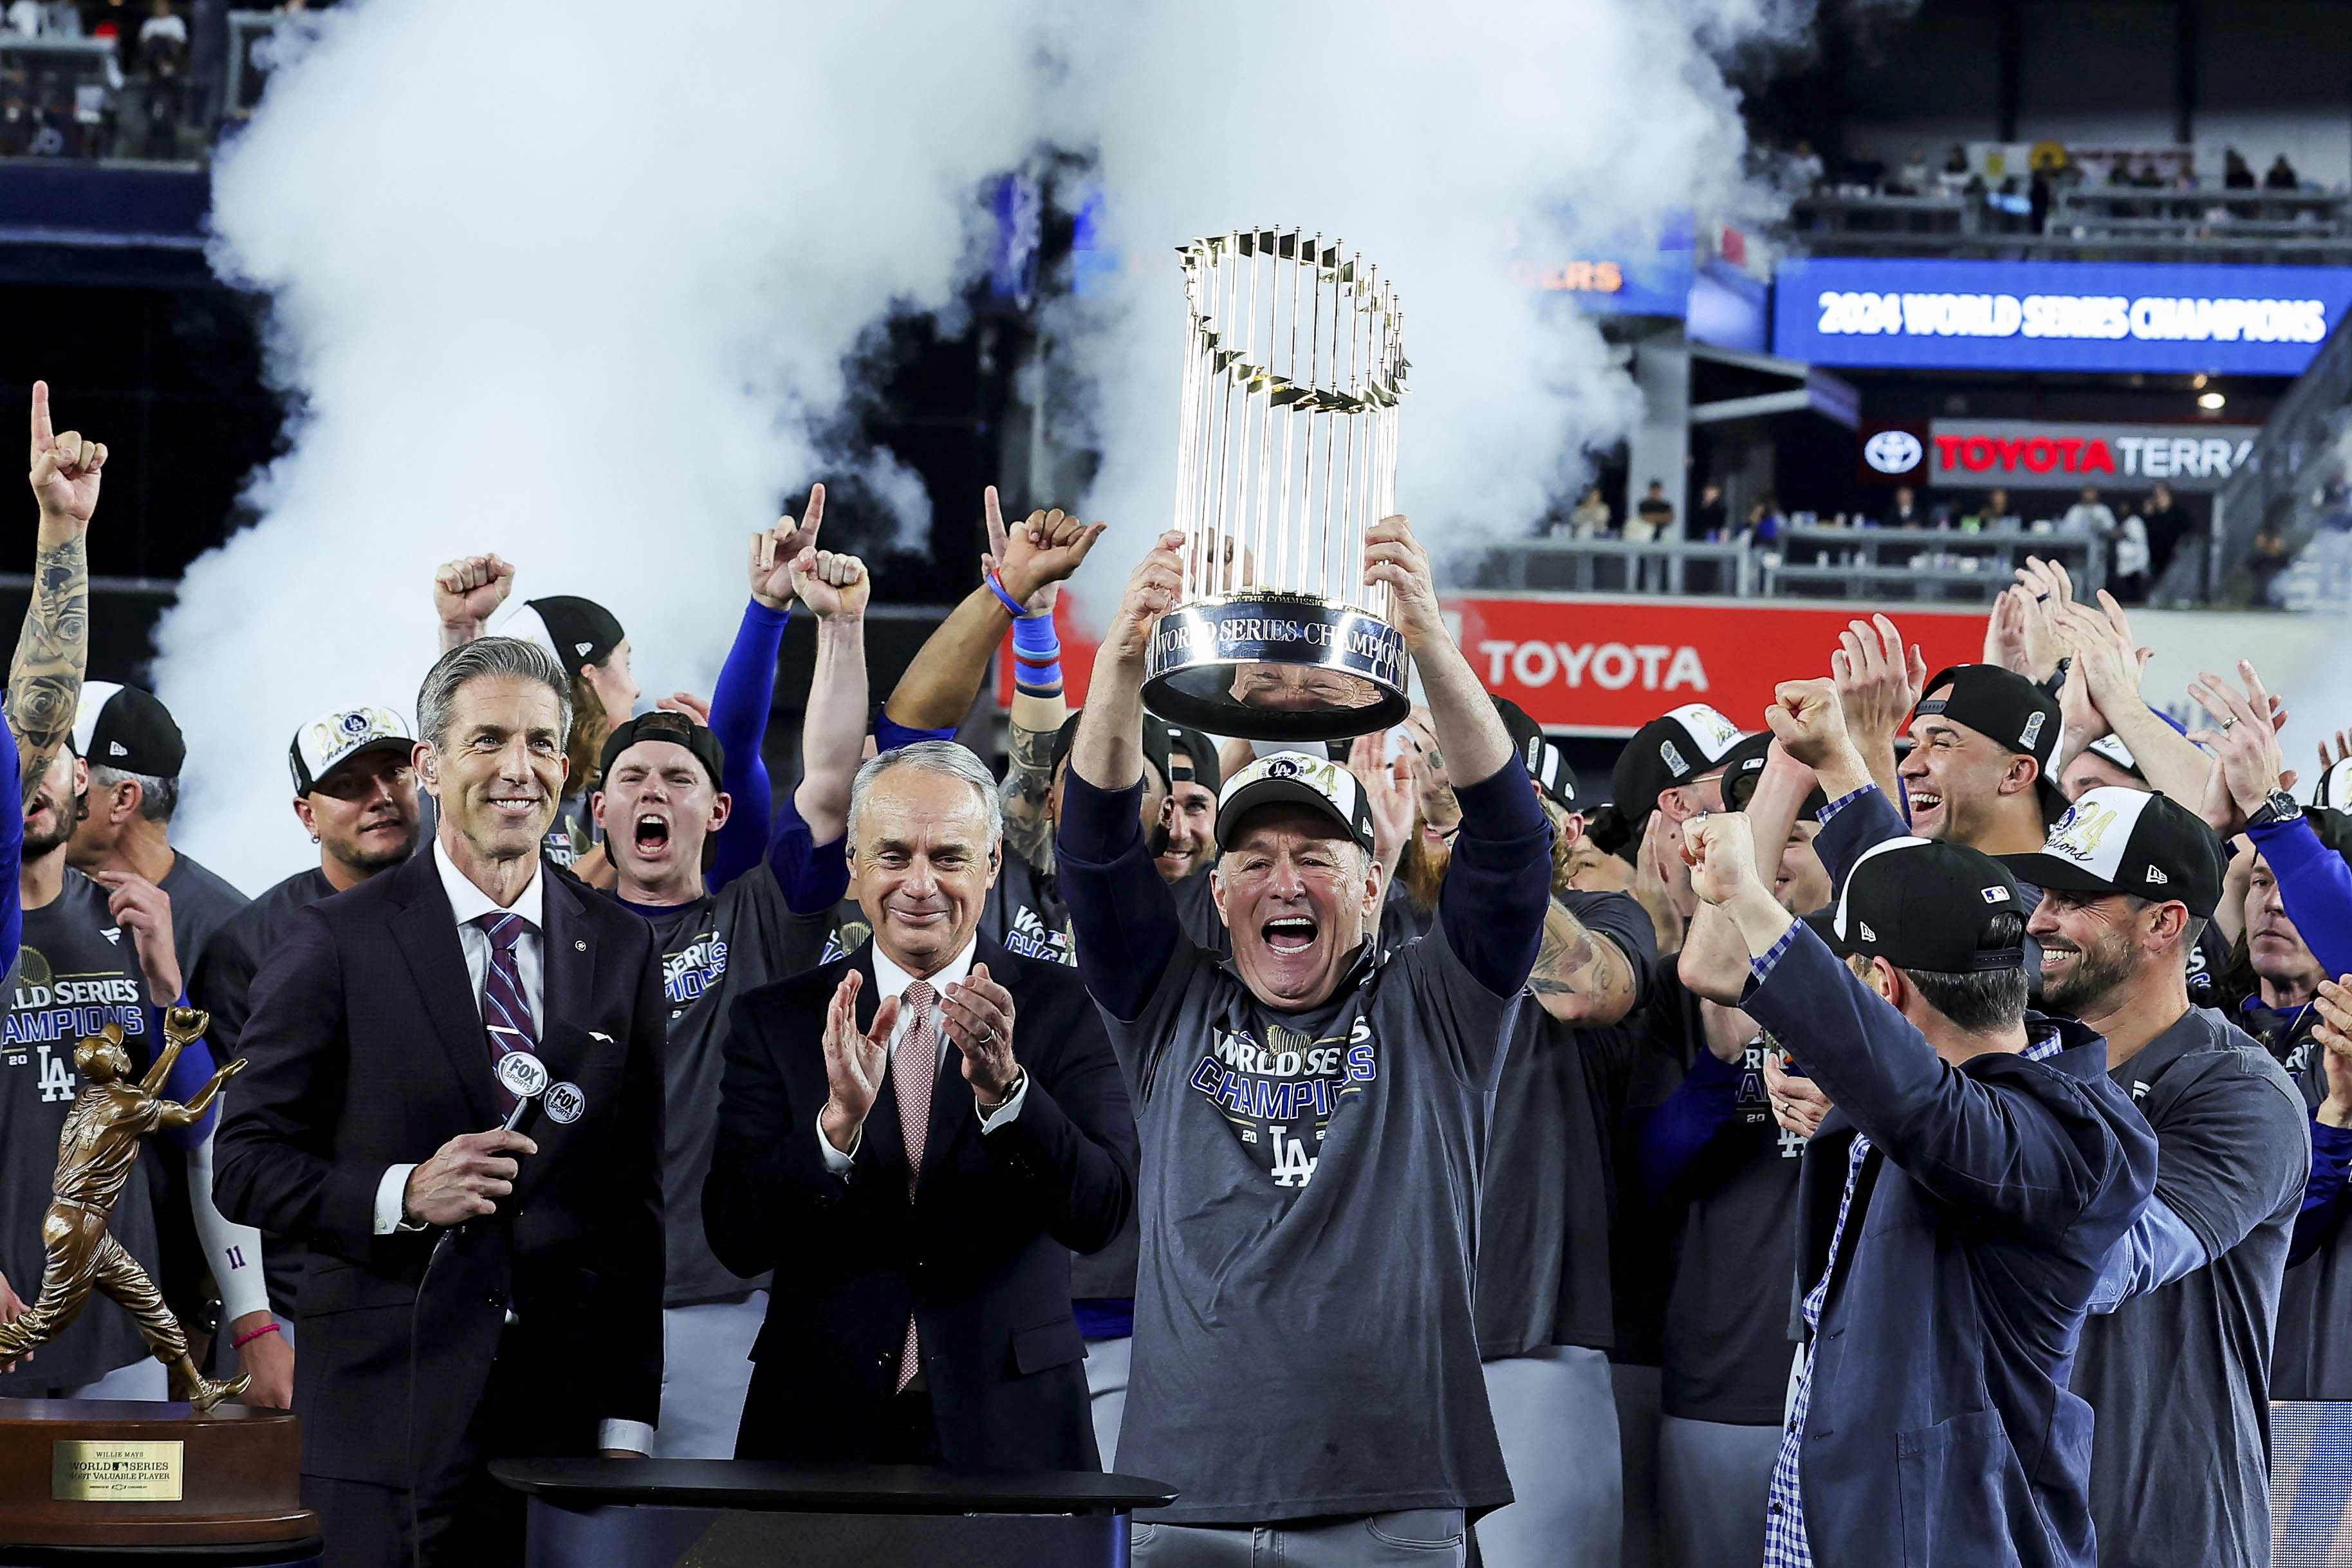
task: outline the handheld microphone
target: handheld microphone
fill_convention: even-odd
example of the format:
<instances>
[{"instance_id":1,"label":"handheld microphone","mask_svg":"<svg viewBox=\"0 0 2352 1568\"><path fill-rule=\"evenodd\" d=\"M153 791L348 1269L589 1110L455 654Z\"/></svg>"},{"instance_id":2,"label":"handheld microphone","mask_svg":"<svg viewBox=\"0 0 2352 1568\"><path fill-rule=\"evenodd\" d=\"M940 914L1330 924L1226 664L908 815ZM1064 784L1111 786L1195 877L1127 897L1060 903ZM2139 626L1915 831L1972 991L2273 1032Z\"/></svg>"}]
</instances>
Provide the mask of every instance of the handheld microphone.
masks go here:
<instances>
[{"instance_id":1,"label":"handheld microphone","mask_svg":"<svg viewBox=\"0 0 2352 1568\"><path fill-rule=\"evenodd\" d=\"M574 1081L556 1078L558 1072L575 1075L597 1036L562 1020L551 1020L539 1053L519 1049L510 1051L499 1059L496 1071L499 1083L516 1103L501 1124L501 1131L523 1132L542 1111L551 1122L563 1126L578 1120L586 1109L587 1096ZM472 1224L470 1220L444 1230L434 1245L433 1260L437 1260ZM519 1166L516 1186L520 1188L521 1154L513 1155Z\"/></svg>"}]
</instances>

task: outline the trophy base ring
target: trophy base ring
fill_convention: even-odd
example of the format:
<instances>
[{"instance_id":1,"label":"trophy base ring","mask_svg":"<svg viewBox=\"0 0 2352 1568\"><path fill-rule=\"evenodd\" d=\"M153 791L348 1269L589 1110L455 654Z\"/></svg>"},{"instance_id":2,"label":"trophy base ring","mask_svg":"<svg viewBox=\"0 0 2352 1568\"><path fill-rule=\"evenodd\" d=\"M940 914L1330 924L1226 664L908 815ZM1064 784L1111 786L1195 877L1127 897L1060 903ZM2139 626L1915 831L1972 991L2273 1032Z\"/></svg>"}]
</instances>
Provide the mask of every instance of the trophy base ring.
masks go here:
<instances>
[{"instance_id":1,"label":"trophy base ring","mask_svg":"<svg viewBox=\"0 0 2352 1568\"><path fill-rule=\"evenodd\" d=\"M1409 713L1403 636L1393 627L1360 609L1304 595L1255 592L1180 605L1155 622L1148 650L1143 696L1146 708L1166 719L1218 735L1256 740L1317 742L1350 737L1394 726Z\"/></svg>"}]
</instances>

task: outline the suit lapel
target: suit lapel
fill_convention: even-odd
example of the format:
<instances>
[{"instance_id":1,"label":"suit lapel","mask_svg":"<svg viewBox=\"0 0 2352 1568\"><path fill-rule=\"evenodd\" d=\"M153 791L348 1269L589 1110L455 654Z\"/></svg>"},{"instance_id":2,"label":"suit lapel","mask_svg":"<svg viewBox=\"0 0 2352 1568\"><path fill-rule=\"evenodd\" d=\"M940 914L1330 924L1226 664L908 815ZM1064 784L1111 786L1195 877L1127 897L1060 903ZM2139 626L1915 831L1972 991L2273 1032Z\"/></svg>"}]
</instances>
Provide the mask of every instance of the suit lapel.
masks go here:
<instances>
[{"instance_id":1,"label":"suit lapel","mask_svg":"<svg viewBox=\"0 0 2352 1568\"><path fill-rule=\"evenodd\" d=\"M487 1038L446 893L441 888L436 862L429 850L415 857L396 874L404 879L404 903L389 925L415 981L434 1034L443 1048L474 1118L480 1126L494 1126L500 1119Z\"/></svg>"},{"instance_id":2,"label":"suit lapel","mask_svg":"<svg viewBox=\"0 0 2352 1568\"><path fill-rule=\"evenodd\" d=\"M592 1003L598 946L594 930L582 915L578 893L542 867L542 913L546 925L542 934L543 1018L585 1020L593 1017Z\"/></svg>"}]
</instances>

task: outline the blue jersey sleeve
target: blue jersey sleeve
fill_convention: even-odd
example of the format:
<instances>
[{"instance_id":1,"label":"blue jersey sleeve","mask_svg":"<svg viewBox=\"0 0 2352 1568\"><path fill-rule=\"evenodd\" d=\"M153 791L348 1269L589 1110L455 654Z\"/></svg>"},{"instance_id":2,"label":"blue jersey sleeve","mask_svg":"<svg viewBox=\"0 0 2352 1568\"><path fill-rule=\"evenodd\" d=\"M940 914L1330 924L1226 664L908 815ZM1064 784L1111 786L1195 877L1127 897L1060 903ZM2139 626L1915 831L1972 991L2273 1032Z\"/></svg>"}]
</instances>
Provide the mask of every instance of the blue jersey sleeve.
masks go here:
<instances>
[{"instance_id":1,"label":"blue jersey sleeve","mask_svg":"<svg viewBox=\"0 0 2352 1568\"><path fill-rule=\"evenodd\" d=\"M706 883L713 893L757 863L770 841L773 789L761 752L772 706L780 646L790 612L772 610L754 600L748 603L736 638L720 672L711 707L710 728L723 749L724 769L720 787L731 797L732 811L719 836Z\"/></svg>"}]
</instances>

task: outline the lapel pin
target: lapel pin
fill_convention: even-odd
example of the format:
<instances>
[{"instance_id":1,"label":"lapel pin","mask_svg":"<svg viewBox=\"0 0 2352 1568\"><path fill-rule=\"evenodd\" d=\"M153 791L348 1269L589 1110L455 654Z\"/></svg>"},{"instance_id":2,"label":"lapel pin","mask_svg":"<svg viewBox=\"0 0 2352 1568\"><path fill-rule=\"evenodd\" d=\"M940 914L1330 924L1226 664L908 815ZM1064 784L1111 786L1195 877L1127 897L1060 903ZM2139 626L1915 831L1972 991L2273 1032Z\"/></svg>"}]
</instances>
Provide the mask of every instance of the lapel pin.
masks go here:
<instances>
[{"instance_id":1,"label":"lapel pin","mask_svg":"<svg viewBox=\"0 0 2352 1568\"><path fill-rule=\"evenodd\" d=\"M576 951L585 951L586 946L584 940L575 939L574 946Z\"/></svg>"}]
</instances>

